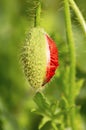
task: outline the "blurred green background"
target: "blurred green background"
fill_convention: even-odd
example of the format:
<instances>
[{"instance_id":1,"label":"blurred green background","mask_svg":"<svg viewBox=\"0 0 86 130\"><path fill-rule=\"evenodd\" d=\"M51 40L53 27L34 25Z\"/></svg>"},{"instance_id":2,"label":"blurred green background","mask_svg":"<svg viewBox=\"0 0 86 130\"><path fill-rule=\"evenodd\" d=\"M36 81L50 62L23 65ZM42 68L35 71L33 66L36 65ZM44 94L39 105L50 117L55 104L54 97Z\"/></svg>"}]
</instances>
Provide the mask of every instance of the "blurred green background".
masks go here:
<instances>
[{"instance_id":1,"label":"blurred green background","mask_svg":"<svg viewBox=\"0 0 86 130\"><path fill-rule=\"evenodd\" d=\"M0 0L0 130L38 130L38 125L41 119L41 117L31 112L31 109L36 107L34 102L33 101L34 92L33 91L29 86L28 82L26 80L22 71L22 69L20 61L20 52L22 45L23 42L25 38L25 34L34 24L35 9L37 5L37 0ZM45 90L44 92L49 99L52 100L53 98L58 99L59 99L61 92L61 88L63 77L62 78L63 69L65 72L65 67L68 62L68 50L66 40L65 28L64 15L63 2L59 0L43 0L42 3L41 21L41 25L55 41L57 44L59 51L59 59L60 65L53 80L47 85ZM81 90L79 95L76 100L76 104L81 105L81 109L80 110L84 126L84 129L86 130L85 121L86 123L86 38L83 33L81 28L73 11L71 9L71 14L73 26L73 30L75 42L76 52L76 62L77 60L76 67L76 79L84 79L84 83ZM76 2L83 14L86 19L86 0L76 0Z\"/></svg>"}]
</instances>

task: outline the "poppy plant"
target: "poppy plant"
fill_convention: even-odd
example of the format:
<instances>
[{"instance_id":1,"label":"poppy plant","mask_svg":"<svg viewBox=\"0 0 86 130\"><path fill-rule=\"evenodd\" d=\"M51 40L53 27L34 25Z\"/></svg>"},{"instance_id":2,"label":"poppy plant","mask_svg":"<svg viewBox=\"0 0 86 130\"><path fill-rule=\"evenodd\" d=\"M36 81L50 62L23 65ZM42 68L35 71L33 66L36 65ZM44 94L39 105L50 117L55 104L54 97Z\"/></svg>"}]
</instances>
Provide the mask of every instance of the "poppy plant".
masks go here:
<instances>
[{"instance_id":1,"label":"poppy plant","mask_svg":"<svg viewBox=\"0 0 86 130\"><path fill-rule=\"evenodd\" d=\"M23 46L22 49L21 60L22 58L23 67L25 75L29 82L32 87L37 88L38 88L45 85L46 83L50 81L50 80L53 76L54 75L56 70L59 65L58 62L58 50L55 43L48 35L43 29L36 27L30 30L29 34L27 34L27 37Z\"/></svg>"}]
</instances>

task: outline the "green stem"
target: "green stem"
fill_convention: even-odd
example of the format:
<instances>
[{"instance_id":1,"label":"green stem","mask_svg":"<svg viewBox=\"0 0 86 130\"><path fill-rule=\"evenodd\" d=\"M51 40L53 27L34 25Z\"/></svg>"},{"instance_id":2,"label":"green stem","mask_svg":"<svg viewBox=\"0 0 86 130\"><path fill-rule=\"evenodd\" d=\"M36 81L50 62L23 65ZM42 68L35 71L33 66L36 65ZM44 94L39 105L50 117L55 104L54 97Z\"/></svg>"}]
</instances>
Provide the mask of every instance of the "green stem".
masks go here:
<instances>
[{"instance_id":1,"label":"green stem","mask_svg":"<svg viewBox=\"0 0 86 130\"><path fill-rule=\"evenodd\" d=\"M71 5L71 6L75 12L76 16L78 17L78 21L79 21L86 36L86 22L81 12L78 7L74 1L75 0L69 0L69 1Z\"/></svg>"},{"instance_id":2,"label":"green stem","mask_svg":"<svg viewBox=\"0 0 86 130\"><path fill-rule=\"evenodd\" d=\"M40 25L40 19L41 7L41 3L39 2L37 7L36 10L35 19L34 26L36 27Z\"/></svg>"},{"instance_id":3,"label":"green stem","mask_svg":"<svg viewBox=\"0 0 86 130\"><path fill-rule=\"evenodd\" d=\"M70 64L69 79L69 89L68 100L70 108L72 107L70 106L74 106L75 102L74 101L74 96L75 82L75 49L73 36L72 31L71 19L70 12L69 4L69 0L64 0L65 15L66 28L67 38L68 43L69 47L69 52L70 60ZM70 110L69 115L71 127L72 127L72 130L76 130L75 119L75 108L71 109Z\"/></svg>"}]
</instances>

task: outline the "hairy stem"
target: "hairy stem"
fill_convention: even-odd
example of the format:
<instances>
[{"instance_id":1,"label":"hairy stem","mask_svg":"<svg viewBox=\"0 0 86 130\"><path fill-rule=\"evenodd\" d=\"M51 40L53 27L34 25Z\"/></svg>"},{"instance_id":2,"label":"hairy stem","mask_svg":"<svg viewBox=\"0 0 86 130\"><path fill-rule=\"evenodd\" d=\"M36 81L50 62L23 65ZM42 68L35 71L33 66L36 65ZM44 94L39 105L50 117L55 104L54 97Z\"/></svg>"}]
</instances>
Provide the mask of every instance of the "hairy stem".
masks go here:
<instances>
[{"instance_id":1,"label":"hairy stem","mask_svg":"<svg viewBox=\"0 0 86 130\"><path fill-rule=\"evenodd\" d=\"M69 0L70 3L72 8L73 8L74 11L78 19L78 20L80 23L85 34L86 37L86 22L81 12L78 7L74 1L75 0Z\"/></svg>"},{"instance_id":2,"label":"hairy stem","mask_svg":"<svg viewBox=\"0 0 86 130\"><path fill-rule=\"evenodd\" d=\"M70 64L69 79L69 90L68 99L69 105L71 109L70 108L69 117L72 130L76 130L75 119L75 108L71 108L73 106L74 106L75 102L74 101L74 96L75 82L75 49L73 36L72 31L71 19L70 12L69 4L69 0L64 0L64 5L65 15L66 29L67 39L69 47L69 52L70 60Z\"/></svg>"},{"instance_id":3,"label":"hairy stem","mask_svg":"<svg viewBox=\"0 0 86 130\"><path fill-rule=\"evenodd\" d=\"M36 9L35 19L34 24L35 27L40 25L40 19L41 7L41 3L39 2Z\"/></svg>"}]
</instances>

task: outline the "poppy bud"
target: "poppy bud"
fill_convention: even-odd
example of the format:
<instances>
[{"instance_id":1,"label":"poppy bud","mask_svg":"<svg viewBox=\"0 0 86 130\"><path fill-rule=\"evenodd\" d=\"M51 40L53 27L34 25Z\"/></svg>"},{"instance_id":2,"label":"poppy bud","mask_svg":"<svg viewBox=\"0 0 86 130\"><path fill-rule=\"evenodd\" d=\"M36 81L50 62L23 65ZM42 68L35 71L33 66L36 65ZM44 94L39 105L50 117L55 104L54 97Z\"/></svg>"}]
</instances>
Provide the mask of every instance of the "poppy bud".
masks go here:
<instances>
[{"instance_id":1,"label":"poppy bud","mask_svg":"<svg viewBox=\"0 0 86 130\"><path fill-rule=\"evenodd\" d=\"M23 65L25 75L31 86L35 88L38 88L45 85L46 83L50 81L50 80L53 76L55 73L55 71L58 66L58 51L54 42L46 33L43 29L39 28L32 28L27 36L27 37L24 44L22 49L22 53L21 57Z\"/></svg>"}]
</instances>

